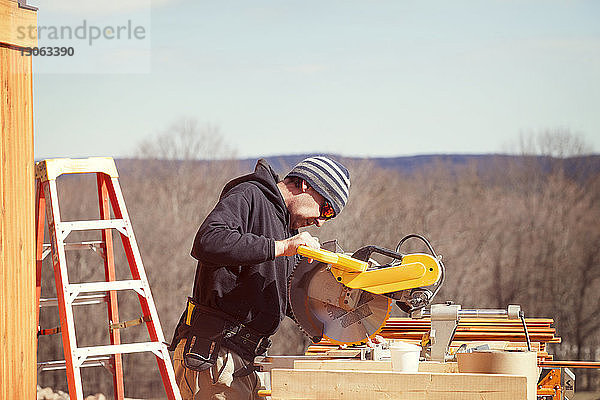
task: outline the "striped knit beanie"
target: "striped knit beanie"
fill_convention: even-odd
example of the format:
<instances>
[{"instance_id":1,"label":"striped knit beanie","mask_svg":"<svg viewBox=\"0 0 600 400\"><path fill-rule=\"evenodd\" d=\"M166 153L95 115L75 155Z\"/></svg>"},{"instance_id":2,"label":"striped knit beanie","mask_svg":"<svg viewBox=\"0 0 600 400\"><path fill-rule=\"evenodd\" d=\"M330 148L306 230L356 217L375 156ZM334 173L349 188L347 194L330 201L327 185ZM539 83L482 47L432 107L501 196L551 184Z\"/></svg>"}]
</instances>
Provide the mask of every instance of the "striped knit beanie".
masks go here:
<instances>
[{"instance_id":1,"label":"striped knit beanie","mask_svg":"<svg viewBox=\"0 0 600 400\"><path fill-rule=\"evenodd\" d=\"M317 156L304 159L299 163L290 171L286 177L298 177L304 180L331 204L335 212L335 217L339 214L347 202L349 194L350 178L349 172L343 165L329 158L322 156Z\"/></svg>"}]
</instances>

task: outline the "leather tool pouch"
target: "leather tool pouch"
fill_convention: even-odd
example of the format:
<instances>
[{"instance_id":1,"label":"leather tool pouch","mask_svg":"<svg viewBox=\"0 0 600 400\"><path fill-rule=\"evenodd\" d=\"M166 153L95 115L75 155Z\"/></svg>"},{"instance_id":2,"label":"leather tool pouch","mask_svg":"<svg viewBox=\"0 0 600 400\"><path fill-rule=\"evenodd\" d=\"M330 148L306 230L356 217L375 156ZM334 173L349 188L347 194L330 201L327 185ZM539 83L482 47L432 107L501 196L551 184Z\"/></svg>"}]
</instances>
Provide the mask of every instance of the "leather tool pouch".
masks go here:
<instances>
[{"instance_id":1,"label":"leather tool pouch","mask_svg":"<svg viewBox=\"0 0 600 400\"><path fill-rule=\"evenodd\" d=\"M188 298L188 302L187 313L185 323L191 327L183 352L183 358L185 367L195 371L203 371L209 368L215 364L217 359L223 338L223 333L225 324L223 320L213 315L207 314L200 311L193 299Z\"/></svg>"}]
</instances>

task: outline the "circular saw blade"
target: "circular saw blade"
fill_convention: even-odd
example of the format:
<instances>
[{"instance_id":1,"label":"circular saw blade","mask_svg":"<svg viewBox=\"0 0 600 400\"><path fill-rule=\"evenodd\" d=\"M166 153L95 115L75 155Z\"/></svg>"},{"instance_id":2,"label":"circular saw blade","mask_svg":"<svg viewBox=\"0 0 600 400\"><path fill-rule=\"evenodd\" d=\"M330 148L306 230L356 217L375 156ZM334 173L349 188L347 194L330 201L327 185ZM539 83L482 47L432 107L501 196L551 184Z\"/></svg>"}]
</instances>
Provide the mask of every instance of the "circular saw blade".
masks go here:
<instances>
[{"instance_id":1,"label":"circular saw blade","mask_svg":"<svg viewBox=\"0 0 600 400\"><path fill-rule=\"evenodd\" d=\"M323 301L322 296L314 297L309 296L307 302L313 314L323 325L323 336L336 344L354 344L363 343L381 331L391 311L392 300L382 295L375 294L359 289L348 289L336 281L331 272L326 270L328 283L340 287L342 294L337 301ZM309 293L323 286L325 280L323 274L318 274L317 278L312 281L311 285L317 288L310 288ZM355 304L348 306L342 299L351 297L355 298Z\"/></svg>"},{"instance_id":2,"label":"circular saw blade","mask_svg":"<svg viewBox=\"0 0 600 400\"><path fill-rule=\"evenodd\" d=\"M314 342L318 342L324 337L337 344L353 344L364 343L371 337L380 332L391 311L392 300L386 296L375 294L359 289L349 289L337 281L329 269L329 265L317 262L309 263L304 258L296 267L289 280L289 292L291 308L297 323L304 332Z\"/></svg>"}]
</instances>

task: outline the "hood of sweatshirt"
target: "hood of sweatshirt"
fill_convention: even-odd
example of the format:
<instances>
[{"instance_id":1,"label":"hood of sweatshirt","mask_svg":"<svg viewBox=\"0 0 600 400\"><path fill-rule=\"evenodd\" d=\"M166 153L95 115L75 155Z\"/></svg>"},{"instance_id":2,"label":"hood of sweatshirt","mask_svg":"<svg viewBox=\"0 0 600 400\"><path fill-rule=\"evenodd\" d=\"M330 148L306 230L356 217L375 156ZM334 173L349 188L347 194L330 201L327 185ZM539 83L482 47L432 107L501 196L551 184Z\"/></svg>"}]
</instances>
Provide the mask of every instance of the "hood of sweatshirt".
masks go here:
<instances>
[{"instance_id":1,"label":"hood of sweatshirt","mask_svg":"<svg viewBox=\"0 0 600 400\"><path fill-rule=\"evenodd\" d=\"M226 184L221 193L220 198L221 198L230 190L239 184L247 182L253 184L261 190L267 199L273 203L277 211L278 217L285 221L287 227L289 223L290 216L286 205L282 195L277 185L280 180L278 175L273 170L266 160L261 158L256 164L254 172L246 175L241 176L230 181Z\"/></svg>"}]
</instances>

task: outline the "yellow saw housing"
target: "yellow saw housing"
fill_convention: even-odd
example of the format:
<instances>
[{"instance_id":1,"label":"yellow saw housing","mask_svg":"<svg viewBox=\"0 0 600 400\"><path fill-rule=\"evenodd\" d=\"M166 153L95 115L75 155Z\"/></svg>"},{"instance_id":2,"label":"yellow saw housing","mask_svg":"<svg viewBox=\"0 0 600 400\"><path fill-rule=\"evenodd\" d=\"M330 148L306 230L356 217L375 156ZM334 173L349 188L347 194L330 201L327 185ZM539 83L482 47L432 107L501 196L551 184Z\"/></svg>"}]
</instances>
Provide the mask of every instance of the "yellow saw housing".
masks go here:
<instances>
[{"instance_id":1,"label":"yellow saw housing","mask_svg":"<svg viewBox=\"0 0 600 400\"><path fill-rule=\"evenodd\" d=\"M322 249L315 250L304 246L299 246L297 252L301 255L330 265L332 273L337 281L352 289L361 289L376 294L389 293L414 288L433 285L440 279L441 269L436 259L429 254L417 253L404 255L400 265L390 266L368 270L368 263L343 254L337 253Z\"/></svg>"},{"instance_id":2,"label":"yellow saw housing","mask_svg":"<svg viewBox=\"0 0 600 400\"><path fill-rule=\"evenodd\" d=\"M324 338L334 344L353 344L364 343L377 334L383 327L390 314L393 301L405 312L427 306L435 295L443 281L445 267L425 238L417 235L409 235L402 239L397 248L398 250L404 241L412 237L421 238L429 248L431 255L422 253L404 254L377 246L365 246L359 249L351 256L343 254L335 241L323 242L323 248L315 250L304 246L298 246L297 254L306 257L298 262L289 278L288 283L290 305L296 321L300 327L315 344ZM384 265L374 265L369 260L372 253L389 257L394 260ZM310 263L311 259L319 262Z\"/></svg>"}]
</instances>

